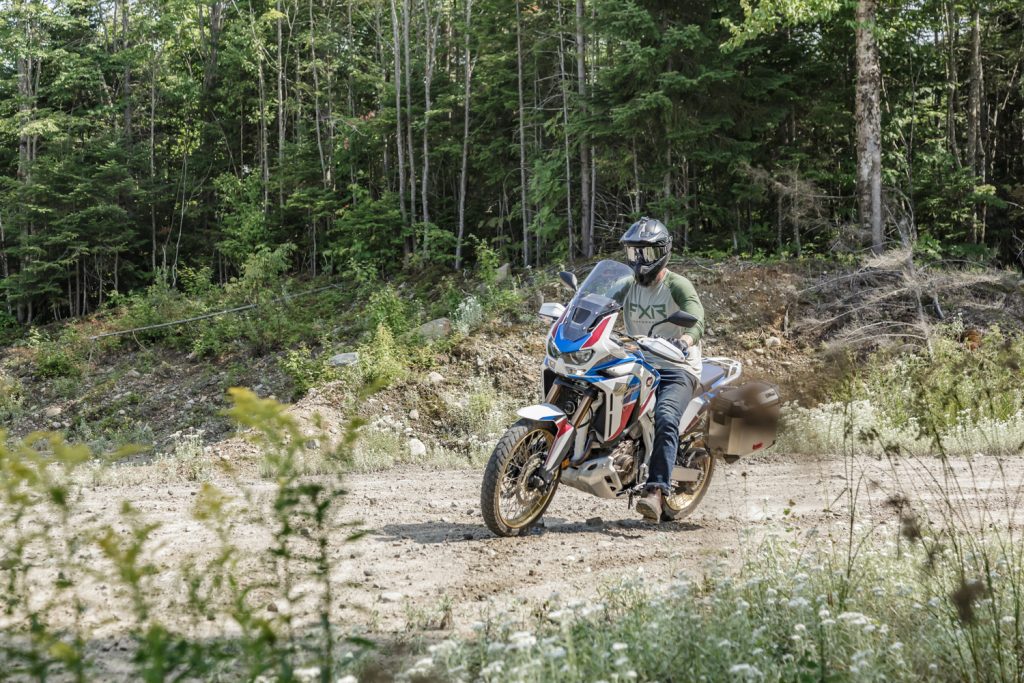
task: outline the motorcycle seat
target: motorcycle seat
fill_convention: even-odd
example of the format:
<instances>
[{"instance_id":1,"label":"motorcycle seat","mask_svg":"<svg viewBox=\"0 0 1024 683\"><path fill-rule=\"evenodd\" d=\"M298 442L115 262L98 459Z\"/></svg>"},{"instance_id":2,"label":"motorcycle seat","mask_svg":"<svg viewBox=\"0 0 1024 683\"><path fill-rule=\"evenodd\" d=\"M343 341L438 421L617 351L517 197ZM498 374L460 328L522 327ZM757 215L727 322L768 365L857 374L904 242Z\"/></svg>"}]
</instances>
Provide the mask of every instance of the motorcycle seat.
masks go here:
<instances>
[{"instance_id":1,"label":"motorcycle seat","mask_svg":"<svg viewBox=\"0 0 1024 683\"><path fill-rule=\"evenodd\" d=\"M710 363L703 363L702 368L700 381L703 393L710 391L712 385L725 375L725 369L718 365Z\"/></svg>"}]
</instances>

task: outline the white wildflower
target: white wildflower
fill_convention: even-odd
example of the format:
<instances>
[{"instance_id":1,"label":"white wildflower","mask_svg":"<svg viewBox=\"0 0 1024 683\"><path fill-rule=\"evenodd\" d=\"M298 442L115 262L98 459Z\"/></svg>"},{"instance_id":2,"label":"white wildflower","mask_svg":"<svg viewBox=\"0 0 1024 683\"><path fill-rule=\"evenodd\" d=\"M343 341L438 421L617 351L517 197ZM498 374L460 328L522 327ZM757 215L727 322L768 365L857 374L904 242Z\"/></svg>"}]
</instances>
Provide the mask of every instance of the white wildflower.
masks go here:
<instances>
[{"instance_id":1,"label":"white wildflower","mask_svg":"<svg viewBox=\"0 0 1024 683\"><path fill-rule=\"evenodd\" d=\"M620 652L624 651L628 649L628 644L620 642L616 642L612 644L611 649L614 652Z\"/></svg>"},{"instance_id":2,"label":"white wildflower","mask_svg":"<svg viewBox=\"0 0 1024 683\"><path fill-rule=\"evenodd\" d=\"M788 606L793 609L800 609L804 608L809 607L810 603L806 598L800 597L795 597L788 602Z\"/></svg>"},{"instance_id":3,"label":"white wildflower","mask_svg":"<svg viewBox=\"0 0 1024 683\"><path fill-rule=\"evenodd\" d=\"M537 639L532 633L523 631L514 633L509 638L509 649L516 650L525 650L531 648L537 643Z\"/></svg>"},{"instance_id":4,"label":"white wildflower","mask_svg":"<svg viewBox=\"0 0 1024 683\"><path fill-rule=\"evenodd\" d=\"M1016 618L1012 615L1006 615L1001 618L1001 622L1004 624L1015 624Z\"/></svg>"},{"instance_id":5,"label":"white wildflower","mask_svg":"<svg viewBox=\"0 0 1024 683\"><path fill-rule=\"evenodd\" d=\"M623 667L629 664L629 659L626 657L619 657L613 662L614 666L619 667Z\"/></svg>"},{"instance_id":6,"label":"white wildflower","mask_svg":"<svg viewBox=\"0 0 1024 683\"><path fill-rule=\"evenodd\" d=\"M445 640L428 648L428 652L432 655L446 657L452 654L458 647L456 642L452 640Z\"/></svg>"},{"instance_id":7,"label":"white wildflower","mask_svg":"<svg viewBox=\"0 0 1024 683\"><path fill-rule=\"evenodd\" d=\"M838 616L838 620L857 626L862 626L869 623L869 619L864 614L857 612L843 612Z\"/></svg>"},{"instance_id":8,"label":"white wildflower","mask_svg":"<svg viewBox=\"0 0 1024 683\"><path fill-rule=\"evenodd\" d=\"M500 660L489 662L480 672L481 676L486 677L503 673L504 669L504 662Z\"/></svg>"},{"instance_id":9,"label":"white wildflower","mask_svg":"<svg viewBox=\"0 0 1024 683\"><path fill-rule=\"evenodd\" d=\"M547 651L546 656L550 659L560 659L566 656L567 653L564 647L556 646Z\"/></svg>"},{"instance_id":10,"label":"white wildflower","mask_svg":"<svg viewBox=\"0 0 1024 683\"><path fill-rule=\"evenodd\" d=\"M741 663L730 667L729 672L731 675L748 679L762 678L762 672L751 664Z\"/></svg>"},{"instance_id":11,"label":"white wildflower","mask_svg":"<svg viewBox=\"0 0 1024 683\"><path fill-rule=\"evenodd\" d=\"M897 641L892 643L889 647L889 652L898 652L902 650L904 646L902 642Z\"/></svg>"}]
</instances>

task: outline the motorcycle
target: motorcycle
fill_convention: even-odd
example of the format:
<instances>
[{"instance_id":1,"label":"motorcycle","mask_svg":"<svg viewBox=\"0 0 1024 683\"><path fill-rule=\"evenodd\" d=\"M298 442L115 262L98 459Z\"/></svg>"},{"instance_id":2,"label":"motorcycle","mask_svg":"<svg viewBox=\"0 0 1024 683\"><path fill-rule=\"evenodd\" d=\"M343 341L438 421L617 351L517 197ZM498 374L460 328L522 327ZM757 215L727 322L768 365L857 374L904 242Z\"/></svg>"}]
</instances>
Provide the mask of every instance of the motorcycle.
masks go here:
<instances>
[{"instance_id":1,"label":"motorcycle","mask_svg":"<svg viewBox=\"0 0 1024 683\"><path fill-rule=\"evenodd\" d=\"M574 274L562 272L559 277L575 293L568 306L551 302L541 305L540 316L551 321L542 373L544 402L518 410L519 419L500 437L486 466L481 490L481 508L487 527L499 537L524 535L544 514L560 484L606 499L627 499L629 508L646 485L654 439L654 410L660 375L649 361L653 356L678 363L685 359L682 351L653 332L662 325L691 326L697 319L681 310L652 325L646 336L635 337L613 330L622 306L614 297L634 276L623 263L607 260L599 262L580 286ZM751 406L777 406L779 397L773 386L760 384L723 399L743 374L740 361L722 357L704 358L699 386L681 418L679 447L671 478L671 493L664 498L662 521L680 520L693 512L707 493L719 455L730 461L774 444L775 433L773 424L747 420ZM713 417L708 406L718 405Z\"/></svg>"}]
</instances>

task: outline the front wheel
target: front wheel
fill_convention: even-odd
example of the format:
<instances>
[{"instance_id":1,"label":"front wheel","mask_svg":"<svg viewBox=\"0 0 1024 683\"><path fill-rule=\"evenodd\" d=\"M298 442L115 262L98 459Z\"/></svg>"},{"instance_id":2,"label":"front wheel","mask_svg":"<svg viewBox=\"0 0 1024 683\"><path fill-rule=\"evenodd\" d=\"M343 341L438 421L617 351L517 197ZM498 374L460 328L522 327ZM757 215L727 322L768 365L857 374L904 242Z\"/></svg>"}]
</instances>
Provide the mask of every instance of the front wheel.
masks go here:
<instances>
[{"instance_id":1,"label":"front wheel","mask_svg":"<svg viewBox=\"0 0 1024 683\"><path fill-rule=\"evenodd\" d=\"M521 420L510 427L498 441L485 469L481 494L481 509L487 527L498 536L507 537L521 535L540 519L550 503L559 483L561 468L556 469L554 477L546 487L538 488L530 485L531 476L540 471L554 438L554 431L549 425Z\"/></svg>"},{"instance_id":2,"label":"front wheel","mask_svg":"<svg viewBox=\"0 0 1024 683\"><path fill-rule=\"evenodd\" d=\"M700 479L696 482L674 482L672 494L665 498L662 508L662 521L678 521L690 515L697 507L708 490L715 468L716 457L708 454L698 467L701 471Z\"/></svg>"}]
</instances>

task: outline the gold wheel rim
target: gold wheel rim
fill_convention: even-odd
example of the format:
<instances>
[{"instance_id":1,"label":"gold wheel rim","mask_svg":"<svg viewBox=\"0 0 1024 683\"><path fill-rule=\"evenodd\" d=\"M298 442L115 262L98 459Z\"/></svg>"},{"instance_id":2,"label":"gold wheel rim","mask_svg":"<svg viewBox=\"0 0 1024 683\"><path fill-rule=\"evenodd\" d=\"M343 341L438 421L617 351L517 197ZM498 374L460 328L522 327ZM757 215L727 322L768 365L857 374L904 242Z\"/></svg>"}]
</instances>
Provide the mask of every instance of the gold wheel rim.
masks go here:
<instances>
[{"instance_id":1,"label":"gold wheel rim","mask_svg":"<svg viewBox=\"0 0 1024 683\"><path fill-rule=\"evenodd\" d=\"M680 490L685 484L677 484L673 494L665 499L665 504L675 512L681 511L693 503L706 487L709 480L709 474L713 461L713 456L708 456L700 468L702 472L701 478L692 492L688 493Z\"/></svg>"},{"instance_id":2,"label":"gold wheel rim","mask_svg":"<svg viewBox=\"0 0 1024 683\"><path fill-rule=\"evenodd\" d=\"M537 428L527 433L516 442L501 474L495 497L497 515L502 523L510 528L520 528L533 521L546 504L554 490L553 484L545 491L531 490L527 488L529 478L543 466L544 459L554 439L553 435L546 429Z\"/></svg>"}]
</instances>

